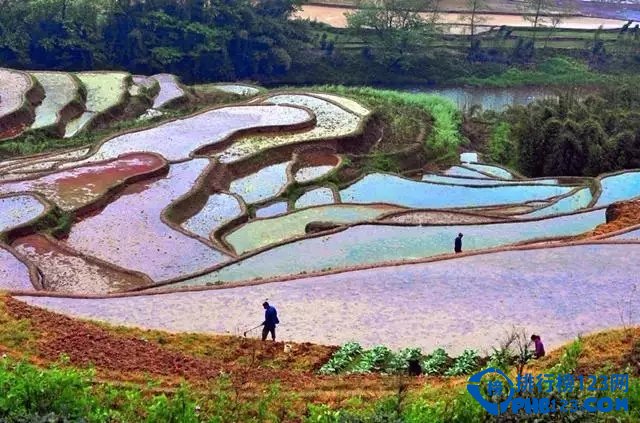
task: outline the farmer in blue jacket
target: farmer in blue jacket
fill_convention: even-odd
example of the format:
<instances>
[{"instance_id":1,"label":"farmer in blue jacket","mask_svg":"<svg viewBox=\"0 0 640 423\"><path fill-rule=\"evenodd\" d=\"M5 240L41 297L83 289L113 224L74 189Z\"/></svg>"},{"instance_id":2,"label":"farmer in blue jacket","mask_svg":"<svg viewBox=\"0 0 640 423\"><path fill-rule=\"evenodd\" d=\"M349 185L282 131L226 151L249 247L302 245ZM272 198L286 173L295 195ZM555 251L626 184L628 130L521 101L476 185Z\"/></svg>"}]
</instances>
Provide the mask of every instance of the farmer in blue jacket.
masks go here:
<instances>
[{"instance_id":1,"label":"farmer in blue jacket","mask_svg":"<svg viewBox=\"0 0 640 423\"><path fill-rule=\"evenodd\" d=\"M265 321L263 322L262 341L265 341L270 331L272 336L272 340L275 341L276 336L275 332L276 326L279 322L277 315L277 311L275 307L271 306L268 302L264 302L263 307L265 310Z\"/></svg>"}]
</instances>

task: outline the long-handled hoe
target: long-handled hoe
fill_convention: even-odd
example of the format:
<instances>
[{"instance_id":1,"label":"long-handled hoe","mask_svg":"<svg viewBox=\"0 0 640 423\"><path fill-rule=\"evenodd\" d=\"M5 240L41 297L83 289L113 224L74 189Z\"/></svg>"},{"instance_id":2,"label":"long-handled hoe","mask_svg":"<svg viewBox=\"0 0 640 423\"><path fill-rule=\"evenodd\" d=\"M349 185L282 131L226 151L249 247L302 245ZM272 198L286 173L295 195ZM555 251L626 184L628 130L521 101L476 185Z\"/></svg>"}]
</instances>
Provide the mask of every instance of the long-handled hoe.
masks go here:
<instances>
[{"instance_id":1,"label":"long-handled hoe","mask_svg":"<svg viewBox=\"0 0 640 423\"><path fill-rule=\"evenodd\" d=\"M246 337L248 332L250 332L262 326L262 324L261 324L257 326L250 329L249 329L243 333L243 336Z\"/></svg>"}]
</instances>

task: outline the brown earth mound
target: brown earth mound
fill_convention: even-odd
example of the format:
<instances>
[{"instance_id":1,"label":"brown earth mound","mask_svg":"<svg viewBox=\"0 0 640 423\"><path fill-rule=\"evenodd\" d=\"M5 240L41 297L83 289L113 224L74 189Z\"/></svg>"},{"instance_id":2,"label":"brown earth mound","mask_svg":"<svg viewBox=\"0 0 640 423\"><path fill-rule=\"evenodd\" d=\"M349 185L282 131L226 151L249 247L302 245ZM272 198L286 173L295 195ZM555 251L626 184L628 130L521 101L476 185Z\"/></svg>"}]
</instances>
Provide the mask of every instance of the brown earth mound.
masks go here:
<instances>
[{"instance_id":1,"label":"brown earth mound","mask_svg":"<svg viewBox=\"0 0 640 423\"><path fill-rule=\"evenodd\" d=\"M589 238L609 234L626 228L640 224L640 200L633 200L623 202L615 203L607 207L606 216L606 223L598 226L592 231L586 234L585 237Z\"/></svg>"}]
</instances>

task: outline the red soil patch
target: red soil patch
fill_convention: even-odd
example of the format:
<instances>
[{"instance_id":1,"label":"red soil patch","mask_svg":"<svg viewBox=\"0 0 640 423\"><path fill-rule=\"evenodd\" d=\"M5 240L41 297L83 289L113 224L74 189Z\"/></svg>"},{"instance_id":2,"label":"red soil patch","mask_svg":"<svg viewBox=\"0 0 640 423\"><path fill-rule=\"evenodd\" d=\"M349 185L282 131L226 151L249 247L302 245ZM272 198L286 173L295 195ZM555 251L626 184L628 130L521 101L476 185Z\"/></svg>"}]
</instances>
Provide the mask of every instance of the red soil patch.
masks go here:
<instances>
[{"instance_id":1,"label":"red soil patch","mask_svg":"<svg viewBox=\"0 0 640 423\"><path fill-rule=\"evenodd\" d=\"M9 139L15 137L19 135L25 130L26 126L25 124L18 124L20 125L13 126L3 131L0 131L0 140Z\"/></svg>"},{"instance_id":2,"label":"red soil patch","mask_svg":"<svg viewBox=\"0 0 640 423\"><path fill-rule=\"evenodd\" d=\"M94 294L99 293L103 294L148 286L152 286L153 282L142 275L112 266L64 247L52 238L39 234L32 234L17 239L12 243L13 247L30 261L38 267L44 278L44 289L61 292Z\"/></svg>"},{"instance_id":3,"label":"red soil patch","mask_svg":"<svg viewBox=\"0 0 640 423\"><path fill-rule=\"evenodd\" d=\"M584 235L585 238L590 238L611 233L633 226L640 224L640 200L634 200L630 201L615 203L607 207L606 216L607 223L600 225L590 232Z\"/></svg>"},{"instance_id":4,"label":"red soil patch","mask_svg":"<svg viewBox=\"0 0 640 423\"><path fill-rule=\"evenodd\" d=\"M284 345L280 343L258 343L248 340L241 341L236 344L236 351L230 351L226 360L219 357L206 358L197 357L157 345L146 339L117 333L90 322L80 321L28 305L7 296L4 301L8 315L16 319L28 319L32 327L43 335L38 342L38 353L42 357L54 362L62 355L68 356L71 364L82 367L90 365L103 370L127 373L146 373L158 376L178 377L193 380L211 379L219 376L221 372L236 375L245 372L249 366L241 364L231 358L254 356L258 366L261 359L274 357L283 353ZM295 385L315 376L311 373L303 374L285 370L272 370L265 368L250 368L250 378L252 382L270 382L276 379ZM294 350L303 355L312 346L304 344L294 346ZM327 359L333 349L326 347L319 347L324 349Z\"/></svg>"},{"instance_id":5,"label":"red soil patch","mask_svg":"<svg viewBox=\"0 0 640 423\"><path fill-rule=\"evenodd\" d=\"M5 192L34 191L39 192L65 210L77 209L99 199L115 187L128 182L130 183L161 171L167 163L162 158L154 154L142 153L134 153L121 156L116 159L100 163L92 164L56 172L36 179L5 183L0 185L0 191Z\"/></svg>"},{"instance_id":6,"label":"red soil patch","mask_svg":"<svg viewBox=\"0 0 640 423\"><path fill-rule=\"evenodd\" d=\"M6 298L5 303L9 314L16 319L28 319L34 327L46 335L39 342L38 349L41 355L55 361L63 354L68 356L72 364L80 366L93 365L99 368L129 372L146 372L158 375L175 375L190 378L208 378L217 376L221 369L209 362L162 349L140 339L113 336L107 331L92 324L75 320L27 305L11 298Z\"/></svg>"}]
</instances>

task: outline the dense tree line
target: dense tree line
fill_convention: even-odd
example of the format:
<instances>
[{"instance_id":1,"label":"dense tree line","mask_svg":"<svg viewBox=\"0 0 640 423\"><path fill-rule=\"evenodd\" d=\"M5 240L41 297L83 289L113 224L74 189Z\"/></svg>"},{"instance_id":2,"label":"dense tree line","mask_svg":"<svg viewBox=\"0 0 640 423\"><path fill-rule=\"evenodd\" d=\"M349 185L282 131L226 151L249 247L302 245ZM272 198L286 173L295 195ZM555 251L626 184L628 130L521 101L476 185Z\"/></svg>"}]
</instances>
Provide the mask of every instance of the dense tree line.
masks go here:
<instances>
[{"instance_id":1,"label":"dense tree line","mask_svg":"<svg viewBox=\"0 0 640 423\"><path fill-rule=\"evenodd\" d=\"M516 106L507 110L495 128L489 147L494 158L503 162L517 164L521 171L530 177L565 175L594 175L619 169L640 168L640 86L636 84L624 84L583 98L573 94L564 94L556 99L539 100L526 106Z\"/></svg>"},{"instance_id":2,"label":"dense tree line","mask_svg":"<svg viewBox=\"0 0 640 423\"><path fill-rule=\"evenodd\" d=\"M293 55L305 49L309 41L304 24L287 20L297 5L295 0L266 0L256 3L248 0L0 0L0 65L19 68L79 70L99 68L121 68L137 73L174 72L188 81L215 79L250 78L259 75L270 76L287 72L291 65Z\"/></svg>"}]
</instances>

